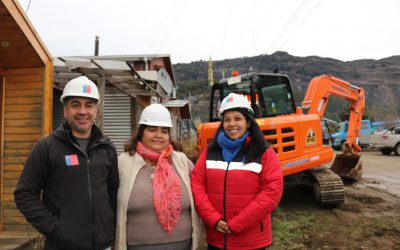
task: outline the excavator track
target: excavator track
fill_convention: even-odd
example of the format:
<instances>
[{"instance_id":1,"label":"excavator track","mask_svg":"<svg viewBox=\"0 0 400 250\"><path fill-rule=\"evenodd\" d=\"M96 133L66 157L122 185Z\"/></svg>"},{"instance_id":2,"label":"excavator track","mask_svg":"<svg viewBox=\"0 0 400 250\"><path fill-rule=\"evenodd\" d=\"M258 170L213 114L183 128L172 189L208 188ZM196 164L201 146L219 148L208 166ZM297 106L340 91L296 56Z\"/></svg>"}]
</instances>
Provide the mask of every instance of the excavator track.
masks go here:
<instances>
[{"instance_id":1,"label":"excavator track","mask_svg":"<svg viewBox=\"0 0 400 250\"><path fill-rule=\"evenodd\" d=\"M344 185L342 179L336 174L328 168L317 168L309 170L314 179L313 187L314 191L314 199L318 202L320 206L329 207L340 205L344 202Z\"/></svg>"}]
</instances>

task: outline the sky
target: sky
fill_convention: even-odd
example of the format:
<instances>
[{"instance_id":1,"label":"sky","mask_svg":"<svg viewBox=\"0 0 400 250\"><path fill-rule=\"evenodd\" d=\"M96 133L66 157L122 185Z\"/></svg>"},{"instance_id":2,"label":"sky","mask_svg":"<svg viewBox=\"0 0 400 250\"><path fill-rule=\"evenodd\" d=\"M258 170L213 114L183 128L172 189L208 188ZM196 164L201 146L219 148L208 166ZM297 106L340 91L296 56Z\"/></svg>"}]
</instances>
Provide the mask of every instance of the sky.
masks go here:
<instances>
[{"instance_id":1,"label":"sky","mask_svg":"<svg viewBox=\"0 0 400 250\"><path fill-rule=\"evenodd\" d=\"M277 51L285 51L294 56L312 56L329 57L344 61L363 59L379 59L400 54L400 1L396 0L151 0L34 0L18 0L24 10L45 44L53 56L86 56L94 54L94 41L97 34L100 38L99 55L121 55L170 54L173 63L187 63L200 60L219 60L242 57L249 57L264 54L271 54Z\"/></svg>"}]
</instances>

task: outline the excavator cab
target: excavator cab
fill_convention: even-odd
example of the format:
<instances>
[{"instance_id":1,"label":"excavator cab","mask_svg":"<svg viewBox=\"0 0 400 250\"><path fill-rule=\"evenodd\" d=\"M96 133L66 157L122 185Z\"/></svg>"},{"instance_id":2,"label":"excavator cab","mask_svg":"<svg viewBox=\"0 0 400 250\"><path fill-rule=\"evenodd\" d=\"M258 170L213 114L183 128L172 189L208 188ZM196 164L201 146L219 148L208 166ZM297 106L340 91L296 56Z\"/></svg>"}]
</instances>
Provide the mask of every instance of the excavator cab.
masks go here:
<instances>
[{"instance_id":1,"label":"excavator cab","mask_svg":"<svg viewBox=\"0 0 400 250\"><path fill-rule=\"evenodd\" d=\"M287 114L292 114L296 112L295 103L289 77L281 74L253 73L249 73L229 78L223 79L218 83L213 85L211 92L209 120L210 122L219 121L220 119L218 113L220 102L230 93L235 93L244 95L250 102L256 118L264 118Z\"/></svg>"}]
</instances>

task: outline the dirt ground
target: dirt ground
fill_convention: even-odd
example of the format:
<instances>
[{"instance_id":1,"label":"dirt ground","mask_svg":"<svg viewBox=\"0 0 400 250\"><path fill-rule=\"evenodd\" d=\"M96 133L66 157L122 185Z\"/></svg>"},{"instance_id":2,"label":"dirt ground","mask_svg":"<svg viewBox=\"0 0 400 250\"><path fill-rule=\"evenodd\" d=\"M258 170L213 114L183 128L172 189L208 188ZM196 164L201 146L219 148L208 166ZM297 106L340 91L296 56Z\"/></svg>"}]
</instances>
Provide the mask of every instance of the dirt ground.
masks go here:
<instances>
[{"instance_id":1,"label":"dirt ground","mask_svg":"<svg viewBox=\"0 0 400 250\"><path fill-rule=\"evenodd\" d=\"M361 153L363 162L364 177L359 183L345 184L345 203L335 208L319 208L313 199L312 191L305 188L294 188L286 189L279 207L273 214L273 244L272 249L400 249L400 157L394 155L384 156L379 151L369 150Z\"/></svg>"}]
</instances>

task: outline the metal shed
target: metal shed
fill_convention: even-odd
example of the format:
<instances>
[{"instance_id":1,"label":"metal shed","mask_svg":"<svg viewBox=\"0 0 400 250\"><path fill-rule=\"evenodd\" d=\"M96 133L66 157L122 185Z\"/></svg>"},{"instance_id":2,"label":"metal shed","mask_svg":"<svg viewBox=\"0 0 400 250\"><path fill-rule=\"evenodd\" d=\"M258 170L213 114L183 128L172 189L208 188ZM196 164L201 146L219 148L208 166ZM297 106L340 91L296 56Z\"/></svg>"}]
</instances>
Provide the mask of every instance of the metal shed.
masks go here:
<instances>
[{"instance_id":1,"label":"metal shed","mask_svg":"<svg viewBox=\"0 0 400 250\"><path fill-rule=\"evenodd\" d=\"M119 153L123 152L124 145L128 140L132 132L136 130L139 116L143 108L154 102L163 102L174 98L176 94L176 87L171 63L169 55L139 55L137 56L103 56L81 57L59 57L54 59L54 93L55 99L53 103L53 118L54 116L53 130L63 121L63 117L59 115L62 111L62 106L58 99L66 83L71 79L84 74L98 85L102 101L100 104L97 124L114 143Z\"/></svg>"}]
</instances>

